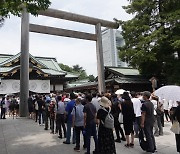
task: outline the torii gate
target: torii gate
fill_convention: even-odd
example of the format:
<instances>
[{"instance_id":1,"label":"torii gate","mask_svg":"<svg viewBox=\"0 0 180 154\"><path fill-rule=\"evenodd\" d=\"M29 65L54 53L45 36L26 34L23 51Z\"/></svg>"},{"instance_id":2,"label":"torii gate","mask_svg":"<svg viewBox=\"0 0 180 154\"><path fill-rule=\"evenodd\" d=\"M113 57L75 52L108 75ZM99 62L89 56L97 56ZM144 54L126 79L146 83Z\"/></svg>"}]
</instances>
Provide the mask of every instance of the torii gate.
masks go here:
<instances>
[{"instance_id":1,"label":"torii gate","mask_svg":"<svg viewBox=\"0 0 180 154\"><path fill-rule=\"evenodd\" d=\"M116 29L119 27L119 24L113 22L95 18L76 14L58 10L52 9L48 9L45 11L40 11L39 14L40 15L56 18L78 22L86 24L94 25L95 27L96 33L94 34L64 29L33 24L29 24L29 15L26 11L26 9L24 9L22 13L21 26L21 45L20 76L20 116L22 117L26 117L28 112L28 106L27 102L29 95L29 32L33 32L45 34L53 35L83 39L87 40L96 41L97 66L98 76L98 89L99 93L104 92L105 92L105 88L104 67L103 56L102 41L101 26Z\"/></svg>"}]
</instances>

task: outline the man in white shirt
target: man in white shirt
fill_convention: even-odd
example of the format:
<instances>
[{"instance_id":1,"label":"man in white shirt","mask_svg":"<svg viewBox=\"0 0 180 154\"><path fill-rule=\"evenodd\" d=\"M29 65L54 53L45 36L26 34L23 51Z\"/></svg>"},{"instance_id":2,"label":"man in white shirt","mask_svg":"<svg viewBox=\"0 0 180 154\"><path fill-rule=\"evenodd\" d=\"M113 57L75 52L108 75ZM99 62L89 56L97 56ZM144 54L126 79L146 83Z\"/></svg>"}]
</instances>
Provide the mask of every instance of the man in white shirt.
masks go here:
<instances>
[{"instance_id":1,"label":"man in white shirt","mask_svg":"<svg viewBox=\"0 0 180 154\"><path fill-rule=\"evenodd\" d=\"M169 108L168 110L169 104L169 103L166 99L162 99L163 109L164 107L164 113L167 121L170 121Z\"/></svg>"},{"instance_id":2,"label":"man in white shirt","mask_svg":"<svg viewBox=\"0 0 180 154\"><path fill-rule=\"evenodd\" d=\"M141 117L141 110L142 104L140 100L136 97L136 93L135 92L131 92L132 99L131 100L133 103L134 112L136 116L134 124L134 128L136 135L135 133L135 137L138 137L140 125Z\"/></svg>"},{"instance_id":3,"label":"man in white shirt","mask_svg":"<svg viewBox=\"0 0 180 154\"><path fill-rule=\"evenodd\" d=\"M154 118L155 116L154 129L155 129L154 136L160 136L158 135L162 136L163 134L163 126L162 128L163 125L161 119L161 117L163 113L161 110L161 105L159 101L158 103L158 98L154 96L151 97L151 102L153 103L154 107Z\"/></svg>"},{"instance_id":4,"label":"man in white shirt","mask_svg":"<svg viewBox=\"0 0 180 154\"><path fill-rule=\"evenodd\" d=\"M93 96L91 103L95 106L96 110L96 112L99 110L100 106L99 101L97 97L96 93L92 93L92 98Z\"/></svg>"}]
</instances>

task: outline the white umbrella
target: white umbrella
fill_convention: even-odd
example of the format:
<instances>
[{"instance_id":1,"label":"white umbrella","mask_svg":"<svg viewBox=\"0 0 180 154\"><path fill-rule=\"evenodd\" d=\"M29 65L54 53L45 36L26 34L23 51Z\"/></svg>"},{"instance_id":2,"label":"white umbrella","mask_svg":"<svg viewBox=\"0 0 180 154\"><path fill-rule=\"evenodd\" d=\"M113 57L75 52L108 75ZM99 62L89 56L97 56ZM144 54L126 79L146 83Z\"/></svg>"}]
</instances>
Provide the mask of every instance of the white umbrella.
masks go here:
<instances>
[{"instance_id":1,"label":"white umbrella","mask_svg":"<svg viewBox=\"0 0 180 154\"><path fill-rule=\"evenodd\" d=\"M156 90L154 93L156 96L161 97L162 100L163 98L169 101L169 100L176 101L180 101L180 86L170 85L166 86L164 86Z\"/></svg>"},{"instance_id":2,"label":"white umbrella","mask_svg":"<svg viewBox=\"0 0 180 154\"><path fill-rule=\"evenodd\" d=\"M124 89L120 89L116 91L115 94L120 95L121 95L126 91Z\"/></svg>"}]
</instances>

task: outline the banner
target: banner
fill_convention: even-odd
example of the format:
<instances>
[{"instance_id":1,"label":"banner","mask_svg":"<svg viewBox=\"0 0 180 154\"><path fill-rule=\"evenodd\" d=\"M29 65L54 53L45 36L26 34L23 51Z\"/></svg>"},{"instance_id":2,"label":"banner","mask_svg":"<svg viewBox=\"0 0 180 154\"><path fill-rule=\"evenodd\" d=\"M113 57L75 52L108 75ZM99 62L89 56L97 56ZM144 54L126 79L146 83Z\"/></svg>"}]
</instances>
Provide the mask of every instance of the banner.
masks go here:
<instances>
[{"instance_id":1,"label":"banner","mask_svg":"<svg viewBox=\"0 0 180 154\"><path fill-rule=\"evenodd\" d=\"M16 93L20 92L20 80L1 80L0 87L0 94L7 94ZM36 93L50 93L50 80L29 80L29 90Z\"/></svg>"}]
</instances>

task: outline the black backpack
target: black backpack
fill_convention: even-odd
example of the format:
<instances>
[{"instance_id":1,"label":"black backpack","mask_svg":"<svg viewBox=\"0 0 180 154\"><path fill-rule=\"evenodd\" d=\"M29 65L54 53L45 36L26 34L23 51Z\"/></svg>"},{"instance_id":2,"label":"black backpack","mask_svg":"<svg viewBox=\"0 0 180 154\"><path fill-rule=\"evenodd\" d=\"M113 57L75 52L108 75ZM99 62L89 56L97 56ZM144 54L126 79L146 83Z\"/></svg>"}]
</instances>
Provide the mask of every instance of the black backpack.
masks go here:
<instances>
[{"instance_id":1,"label":"black backpack","mask_svg":"<svg viewBox=\"0 0 180 154\"><path fill-rule=\"evenodd\" d=\"M139 132L139 140L140 148L141 146L142 150L147 151L148 149L148 144L146 140L144 138L144 132L142 128L141 128Z\"/></svg>"}]
</instances>

